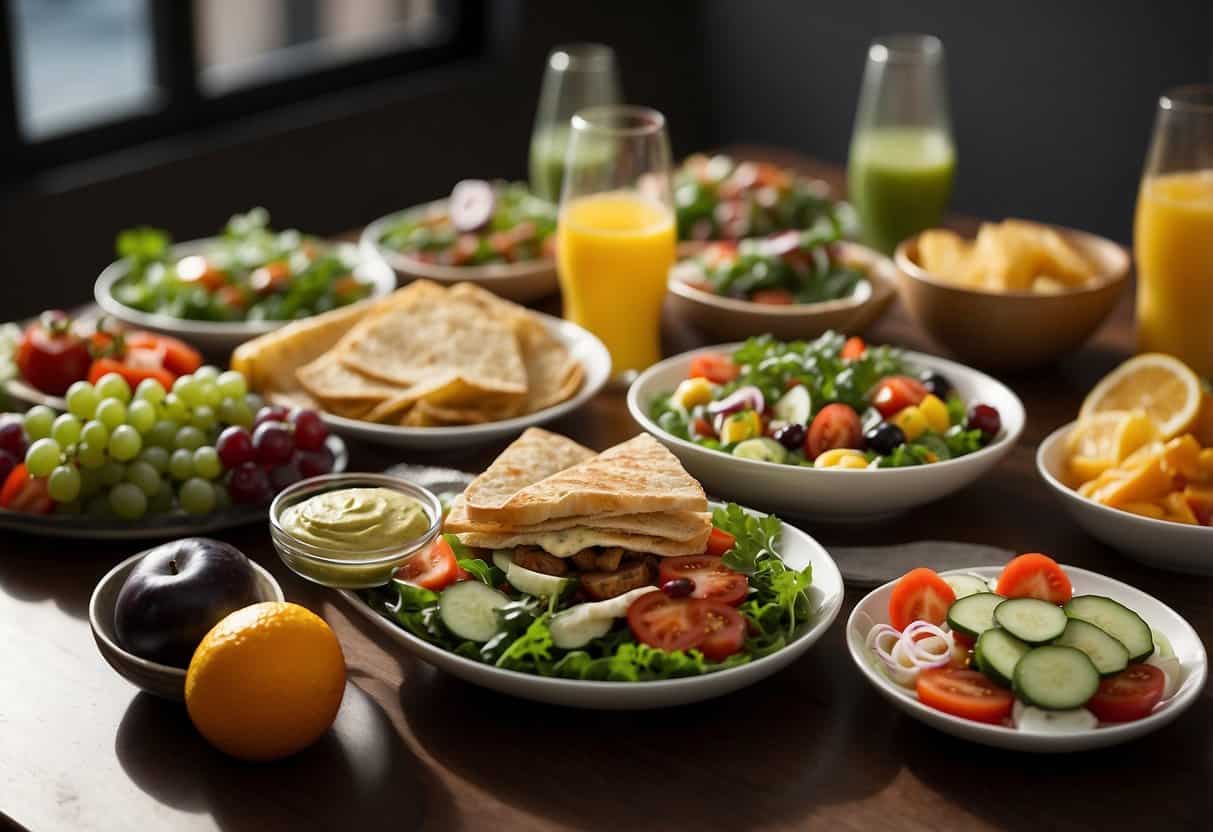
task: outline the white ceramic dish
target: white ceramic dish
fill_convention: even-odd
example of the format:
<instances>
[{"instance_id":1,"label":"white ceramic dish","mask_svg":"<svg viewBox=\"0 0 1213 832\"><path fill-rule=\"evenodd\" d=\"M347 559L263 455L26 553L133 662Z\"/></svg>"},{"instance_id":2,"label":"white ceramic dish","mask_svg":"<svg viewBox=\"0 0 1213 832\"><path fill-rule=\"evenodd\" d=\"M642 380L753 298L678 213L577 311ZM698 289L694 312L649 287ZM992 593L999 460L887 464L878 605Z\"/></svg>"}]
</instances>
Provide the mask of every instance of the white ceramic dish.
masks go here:
<instances>
[{"instance_id":1,"label":"white ceramic dish","mask_svg":"<svg viewBox=\"0 0 1213 832\"><path fill-rule=\"evenodd\" d=\"M241 343L285 325L288 321L230 322L195 321L158 314L141 312L121 304L112 294L113 285L129 272L128 264L120 259L107 267L96 280L94 291L95 300L105 313L133 328L148 330L179 338L207 354L228 353ZM396 289L396 276L389 267L378 258L363 258L355 270L355 275L372 286L371 297L381 297ZM173 257L179 257L203 252L215 242L214 238L179 243L173 247Z\"/></svg>"},{"instance_id":2,"label":"white ceramic dish","mask_svg":"<svg viewBox=\"0 0 1213 832\"><path fill-rule=\"evenodd\" d=\"M1025 424L1025 408L1012 390L991 377L958 363L906 350L904 359L917 370L930 369L946 376L966 402L991 404L999 411L1004 429L994 442L973 454L942 462L912 467L871 470L821 469L745 459L705 448L665 432L647 415L656 396L673 391L686 376L692 360L701 353L730 354L740 345L735 343L704 348L672 357L649 368L630 387L627 398L630 413L637 423L668 447L713 496L744 500L760 508L823 520L850 521L897 513L940 498L969 485L998 463L1016 445Z\"/></svg>"},{"instance_id":3,"label":"white ceramic dish","mask_svg":"<svg viewBox=\"0 0 1213 832\"><path fill-rule=\"evenodd\" d=\"M1121 582L1086 570L1063 565L1073 585L1075 594L1098 594L1118 600L1142 616L1148 624L1166 636L1181 664L1182 679L1174 695L1159 705L1151 715L1133 722L1101 726L1092 730L1068 734L1027 732L999 725L984 724L949 715L919 702L914 692L889 680L877 666L865 643L869 629L876 624L888 623L888 603L895 581L885 584L862 599L853 611L847 623L846 638L851 657L869 682L893 705L917 720L957 737L990 746L1028 752L1071 752L1107 747L1137 738L1165 726L1196 702L1205 684L1207 673L1206 652L1199 636L1179 614L1157 599ZM991 578L1001 574L1002 565L948 571L943 575L971 573Z\"/></svg>"},{"instance_id":4,"label":"white ceramic dish","mask_svg":"<svg viewBox=\"0 0 1213 832\"><path fill-rule=\"evenodd\" d=\"M423 427L408 427L368 422L320 413L331 430L353 438L384 445L429 450L485 444L518 434L527 428L554 420L578 408L600 391L611 376L611 358L605 347L597 337L575 324L541 313L532 313L538 316L553 336L557 338L584 367L585 372L581 388L570 399L543 410L510 419L474 425Z\"/></svg>"},{"instance_id":5,"label":"white ceramic dish","mask_svg":"<svg viewBox=\"0 0 1213 832\"><path fill-rule=\"evenodd\" d=\"M146 516L137 521L128 522L116 519L99 519L85 515L41 515L16 512L0 509L0 530L14 531L38 536L68 539L117 541L126 540L151 540L200 535L259 522L264 523L268 518L268 506L233 506L226 510L200 516L192 516L179 511L170 514ZM348 451L341 437L330 435L326 443L334 458L333 473L343 472L348 464Z\"/></svg>"},{"instance_id":6,"label":"white ceramic dish","mask_svg":"<svg viewBox=\"0 0 1213 832\"><path fill-rule=\"evenodd\" d=\"M1088 499L1066 485L1063 480L1066 438L1077 423L1073 422L1056 430L1040 443L1036 456L1037 467L1041 476L1059 497L1069 514L1089 534L1126 555L1146 565L1173 571L1206 576L1213 575L1213 527L1195 526L1150 518L1106 506Z\"/></svg>"},{"instance_id":7,"label":"white ceramic dish","mask_svg":"<svg viewBox=\"0 0 1213 832\"><path fill-rule=\"evenodd\" d=\"M443 199L393 213L375 220L366 227L360 237L359 246L366 259L377 259L391 267L403 282L423 278L446 284L470 282L501 296L520 303L536 300L559 290L555 260L548 258L505 264L492 264L476 266L455 266L427 263L382 245L380 241L388 227L409 215L423 213L444 207L447 200Z\"/></svg>"},{"instance_id":8,"label":"white ceramic dish","mask_svg":"<svg viewBox=\"0 0 1213 832\"><path fill-rule=\"evenodd\" d=\"M844 593L842 578L834 561L821 545L802 531L784 522L781 540L781 555L789 566L800 569L812 563L813 579L810 593L813 609L812 619L789 645L777 652L744 665L704 676L638 683L590 681L549 678L498 668L458 656L412 635L376 613L357 594L341 591L352 606L408 652L466 681L521 698L567 706L605 710L636 710L666 707L704 700L737 690L769 676L788 665L810 648L828 629L840 610Z\"/></svg>"}]
</instances>

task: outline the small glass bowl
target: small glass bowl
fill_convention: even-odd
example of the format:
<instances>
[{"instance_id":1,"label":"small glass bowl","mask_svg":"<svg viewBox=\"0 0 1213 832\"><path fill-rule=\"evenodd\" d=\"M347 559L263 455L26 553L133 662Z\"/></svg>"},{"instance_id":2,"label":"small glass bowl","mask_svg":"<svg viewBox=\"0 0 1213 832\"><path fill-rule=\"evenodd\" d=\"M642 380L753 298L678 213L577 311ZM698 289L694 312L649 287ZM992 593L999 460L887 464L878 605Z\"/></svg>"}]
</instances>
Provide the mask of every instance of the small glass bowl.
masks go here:
<instances>
[{"instance_id":1,"label":"small glass bowl","mask_svg":"<svg viewBox=\"0 0 1213 832\"><path fill-rule=\"evenodd\" d=\"M438 536L442 520L442 507L436 496L427 489L403 479L382 474L360 473L341 473L318 476L295 483L279 493L270 506L269 514L271 538L282 561L299 576L323 586L346 589L368 588L387 584L396 568L409 557L427 547ZM366 552L341 552L302 541L281 525L282 514L289 508L319 494L349 488L390 488L417 500L431 521L423 535L402 540L389 547Z\"/></svg>"}]
</instances>

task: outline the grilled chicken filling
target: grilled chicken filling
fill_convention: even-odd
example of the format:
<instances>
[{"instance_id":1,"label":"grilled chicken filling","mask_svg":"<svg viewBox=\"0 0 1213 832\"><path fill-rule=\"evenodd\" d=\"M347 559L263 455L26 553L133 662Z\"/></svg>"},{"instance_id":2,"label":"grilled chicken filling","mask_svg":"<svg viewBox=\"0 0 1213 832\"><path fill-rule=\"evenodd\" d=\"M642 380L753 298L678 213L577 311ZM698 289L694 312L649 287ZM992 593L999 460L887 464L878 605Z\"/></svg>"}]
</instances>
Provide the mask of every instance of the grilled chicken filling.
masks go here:
<instances>
[{"instance_id":1,"label":"grilled chicken filling","mask_svg":"<svg viewBox=\"0 0 1213 832\"><path fill-rule=\"evenodd\" d=\"M576 570L581 589L592 600L605 600L653 583L657 572L655 558L651 555L628 551L618 547L585 549L566 559L556 557L535 546L519 546L513 550L513 559L519 566L548 575L562 577L568 574L570 563Z\"/></svg>"}]
</instances>

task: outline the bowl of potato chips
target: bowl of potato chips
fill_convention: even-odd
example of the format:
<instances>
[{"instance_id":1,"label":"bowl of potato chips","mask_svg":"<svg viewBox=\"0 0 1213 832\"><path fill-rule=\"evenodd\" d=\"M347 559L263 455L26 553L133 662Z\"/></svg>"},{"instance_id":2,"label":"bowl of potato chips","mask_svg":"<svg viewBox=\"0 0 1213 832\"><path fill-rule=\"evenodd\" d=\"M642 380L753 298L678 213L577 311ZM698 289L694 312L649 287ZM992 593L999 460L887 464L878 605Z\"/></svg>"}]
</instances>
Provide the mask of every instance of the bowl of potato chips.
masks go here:
<instances>
[{"instance_id":1,"label":"bowl of potato chips","mask_svg":"<svg viewBox=\"0 0 1213 832\"><path fill-rule=\"evenodd\" d=\"M948 229L930 229L901 243L895 254L901 294L912 313L934 338L965 362L988 368L1011 370L1028 368L1059 359L1088 339L1117 305L1124 291L1130 267L1129 253L1115 242L1086 232L1009 218L1001 223L984 223L975 238L968 239Z\"/></svg>"}]
</instances>

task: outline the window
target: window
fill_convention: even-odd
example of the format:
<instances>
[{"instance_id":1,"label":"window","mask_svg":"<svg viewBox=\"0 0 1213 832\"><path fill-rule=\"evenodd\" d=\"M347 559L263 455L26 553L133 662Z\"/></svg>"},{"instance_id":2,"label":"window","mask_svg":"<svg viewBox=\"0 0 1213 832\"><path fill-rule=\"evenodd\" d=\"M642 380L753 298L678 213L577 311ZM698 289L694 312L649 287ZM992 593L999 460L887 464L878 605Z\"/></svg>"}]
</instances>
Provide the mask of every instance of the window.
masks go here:
<instances>
[{"instance_id":1,"label":"window","mask_svg":"<svg viewBox=\"0 0 1213 832\"><path fill-rule=\"evenodd\" d=\"M169 134L179 133L304 99L479 54L483 38L484 0L111 0L0 0L7 14L0 14L0 179L14 179L60 163L73 161Z\"/></svg>"}]
</instances>

